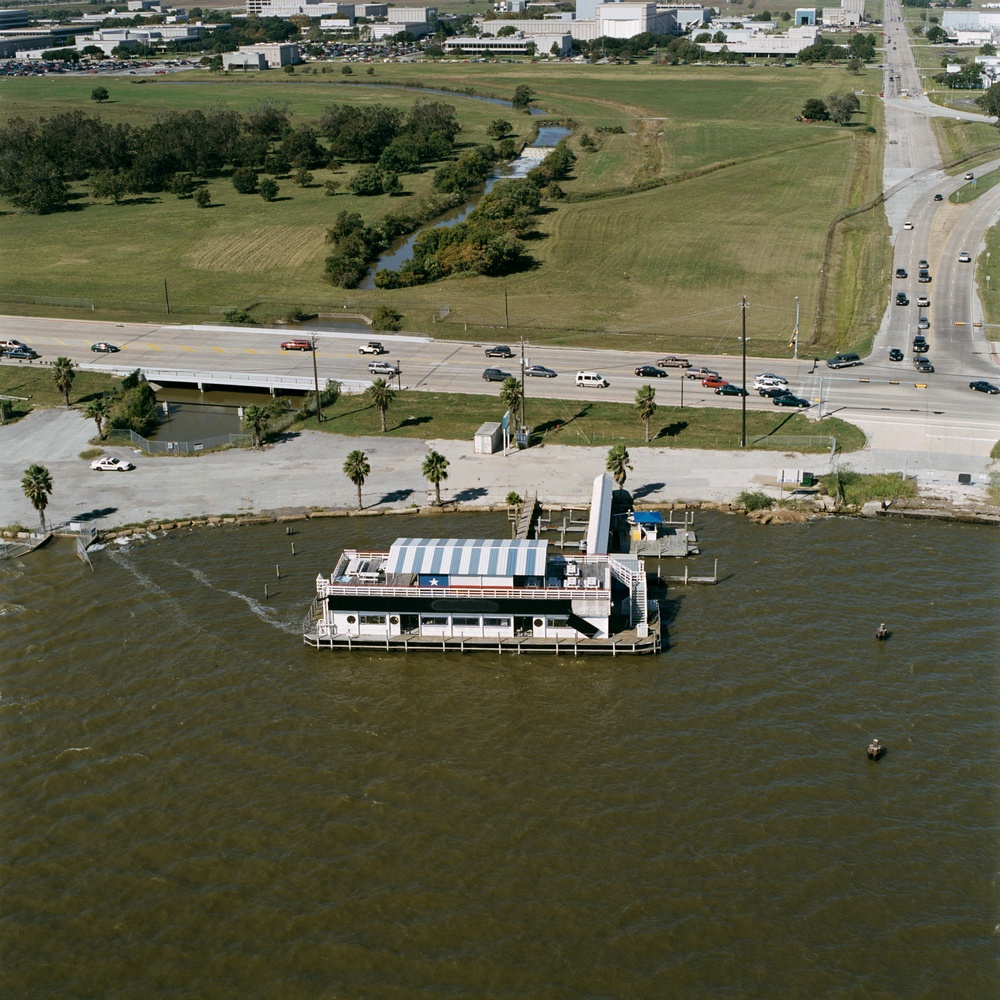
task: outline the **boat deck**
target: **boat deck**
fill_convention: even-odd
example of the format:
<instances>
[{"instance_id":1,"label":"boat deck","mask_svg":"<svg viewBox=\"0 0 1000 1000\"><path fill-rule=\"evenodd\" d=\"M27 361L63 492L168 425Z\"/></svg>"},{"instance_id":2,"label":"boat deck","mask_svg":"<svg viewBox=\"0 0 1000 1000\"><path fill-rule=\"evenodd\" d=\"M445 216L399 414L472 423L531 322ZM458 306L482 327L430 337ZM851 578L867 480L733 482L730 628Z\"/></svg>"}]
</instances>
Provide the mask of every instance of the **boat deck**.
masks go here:
<instances>
[{"instance_id":1,"label":"boat deck","mask_svg":"<svg viewBox=\"0 0 1000 1000\"><path fill-rule=\"evenodd\" d=\"M538 638L530 636L504 637L438 637L407 634L398 636L366 636L338 635L319 637L314 627L307 627L304 633L304 643L318 649L340 649L350 651L357 649L383 649L387 651L433 651L466 653L481 652L505 653L518 655L542 653L560 655L641 655L661 652L661 640L658 624L651 623L648 636L640 638L635 629L624 630L607 639L569 638Z\"/></svg>"}]
</instances>

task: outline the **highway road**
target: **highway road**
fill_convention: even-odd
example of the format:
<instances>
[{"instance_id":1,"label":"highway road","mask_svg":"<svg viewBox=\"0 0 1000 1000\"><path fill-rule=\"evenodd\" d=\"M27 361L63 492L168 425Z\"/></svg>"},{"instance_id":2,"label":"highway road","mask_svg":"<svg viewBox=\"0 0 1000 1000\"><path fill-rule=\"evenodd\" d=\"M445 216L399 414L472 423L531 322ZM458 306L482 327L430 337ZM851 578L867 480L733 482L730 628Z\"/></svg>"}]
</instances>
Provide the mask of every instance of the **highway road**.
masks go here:
<instances>
[{"instance_id":1,"label":"highway road","mask_svg":"<svg viewBox=\"0 0 1000 1000\"><path fill-rule=\"evenodd\" d=\"M896 448L985 455L1000 437L1000 398L969 392L968 382L989 372L987 359L973 357L978 365L919 377L909 362L893 363L874 355L864 366L834 371L812 358L799 360L747 357L748 383L756 373L768 371L787 377L792 391L814 403L807 416L837 415L862 427L876 443ZM313 380L311 352L282 352L279 344L290 336L290 331L224 327L182 327L0 316L0 339L15 338L28 343L42 355L36 366L62 354L91 370L178 368L192 374L231 371L289 374ZM660 406L740 406L739 397L721 397L672 367L666 379L639 379L633 368L657 360L648 354L527 345L526 362L548 366L560 374L554 379L526 379L527 394L578 402L600 400L633 403L638 386L654 384ZM408 336L379 334L389 353L381 357L401 365L401 388L464 393L498 393L499 385L482 381L484 367L497 366L515 373L520 359L488 359L483 350L492 344L455 342ZM368 356L357 352L369 337L353 333L319 333L316 356L319 380L336 379L356 391L369 383ZM739 356L699 357L690 360L716 369L728 380L742 385L742 360ZM579 388L573 383L576 370L597 370L611 383L607 389ZM94 355L89 345L105 340L122 347L117 355ZM777 411L771 400L750 394L748 408Z\"/></svg>"}]
</instances>

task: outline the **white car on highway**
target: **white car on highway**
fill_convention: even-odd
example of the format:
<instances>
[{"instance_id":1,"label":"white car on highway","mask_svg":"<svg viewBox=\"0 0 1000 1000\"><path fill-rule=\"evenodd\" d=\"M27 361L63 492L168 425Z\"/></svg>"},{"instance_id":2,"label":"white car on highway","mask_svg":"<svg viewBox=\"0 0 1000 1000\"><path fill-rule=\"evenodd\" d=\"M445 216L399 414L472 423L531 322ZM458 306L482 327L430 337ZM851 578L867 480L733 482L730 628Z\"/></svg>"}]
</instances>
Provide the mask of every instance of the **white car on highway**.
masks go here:
<instances>
[{"instance_id":1,"label":"white car on highway","mask_svg":"<svg viewBox=\"0 0 1000 1000\"><path fill-rule=\"evenodd\" d=\"M111 456L105 456L91 462L91 469L95 471L130 471L135 468L133 464L127 461Z\"/></svg>"},{"instance_id":2,"label":"white car on highway","mask_svg":"<svg viewBox=\"0 0 1000 1000\"><path fill-rule=\"evenodd\" d=\"M958 256L958 261L962 263L970 263L972 260L971 255L965 251L961 251Z\"/></svg>"}]
</instances>

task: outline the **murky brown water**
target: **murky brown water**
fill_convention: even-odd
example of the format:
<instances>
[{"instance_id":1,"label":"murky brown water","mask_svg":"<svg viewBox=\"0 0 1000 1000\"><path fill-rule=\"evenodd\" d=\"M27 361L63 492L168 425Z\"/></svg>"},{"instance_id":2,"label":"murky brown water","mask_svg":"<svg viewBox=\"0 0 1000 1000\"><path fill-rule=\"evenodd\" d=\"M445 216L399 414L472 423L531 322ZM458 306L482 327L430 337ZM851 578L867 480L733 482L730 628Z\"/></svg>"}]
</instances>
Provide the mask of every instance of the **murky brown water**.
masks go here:
<instances>
[{"instance_id":1,"label":"murky brown water","mask_svg":"<svg viewBox=\"0 0 1000 1000\"><path fill-rule=\"evenodd\" d=\"M16 998L524 998L982 998L996 995L998 830L998 539L995 530L960 525L831 521L771 530L719 515L698 518L705 567L717 556L727 578L717 587L673 592L669 650L657 658L605 659L318 652L302 647L298 630L314 584L344 544L385 545L398 535L507 535L502 517L393 517L307 522L290 539L281 527L203 530L96 553L92 573L66 544L51 545L19 564L0 563L0 719L2 726L3 951L0 996ZM870 764L863 749L873 735L890 747L885 760ZM894 632L887 644L872 639L882 619Z\"/></svg>"}]
</instances>

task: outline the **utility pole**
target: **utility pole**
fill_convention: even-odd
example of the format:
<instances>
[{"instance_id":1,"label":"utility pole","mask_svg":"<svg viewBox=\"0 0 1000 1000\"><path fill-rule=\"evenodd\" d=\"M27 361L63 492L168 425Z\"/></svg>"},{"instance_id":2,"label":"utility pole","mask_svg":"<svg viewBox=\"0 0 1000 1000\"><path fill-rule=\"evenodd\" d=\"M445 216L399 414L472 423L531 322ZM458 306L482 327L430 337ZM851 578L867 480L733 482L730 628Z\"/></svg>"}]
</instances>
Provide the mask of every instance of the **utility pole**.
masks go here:
<instances>
[{"instance_id":1,"label":"utility pole","mask_svg":"<svg viewBox=\"0 0 1000 1000\"><path fill-rule=\"evenodd\" d=\"M747 300L745 295L742 299L742 381L744 393L741 397L742 409L742 421L741 448L746 448L747 443L746 420L747 391L745 387L746 383L746 318Z\"/></svg>"},{"instance_id":2,"label":"utility pole","mask_svg":"<svg viewBox=\"0 0 1000 1000\"><path fill-rule=\"evenodd\" d=\"M505 329L509 331L509 317L508 304L507 289L505 285L504 290L505 321Z\"/></svg>"},{"instance_id":3,"label":"utility pole","mask_svg":"<svg viewBox=\"0 0 1000 1000\"><path fill-rule=\"evenodd\" d=\"M520 365L521 400L520 401L520 422L522 429L525 425L525 367L524 340L522 335L520 342L521 352ZM506 301L506 290L505 292L505 303Z\"/></svg>"},{"instance_id":4,"label":"utility pole","mask_svg":"<svg viewBox=\"0 0 1000 1000\"><path fill-rule=\"evenodd\" d=\"M166 307L166 311L167 315L170 315L170 306L168 292L168 287L167 280L168 279L164 278L164 291Z\"/></svg>"},{"instance_id":5,"label":"utility pole","mask_svg":"<svg viewBox=\"0 0 1000 1000\"><path fill-rule=\"evenodd\" d=\"M321 399L318 381L318 372L316 356L316 336L314 332L312 335L312 349L314 376L314 382L316 402L317 420L318 424L323 421L323 415L321 405Z\"/></svg>"},{"instance_id":6,"label":"utility pole","mask_svg":"<svg viewBox=\"0 0 1000 1000\"><path fill-rule=\"evenodd\" d=\"M797 360L798 355L797 354L799 330L799 320L800 304L799 297L795 296L796 310L796 315L793 339L793 359Z\"/></svg>"}]
</instances>

